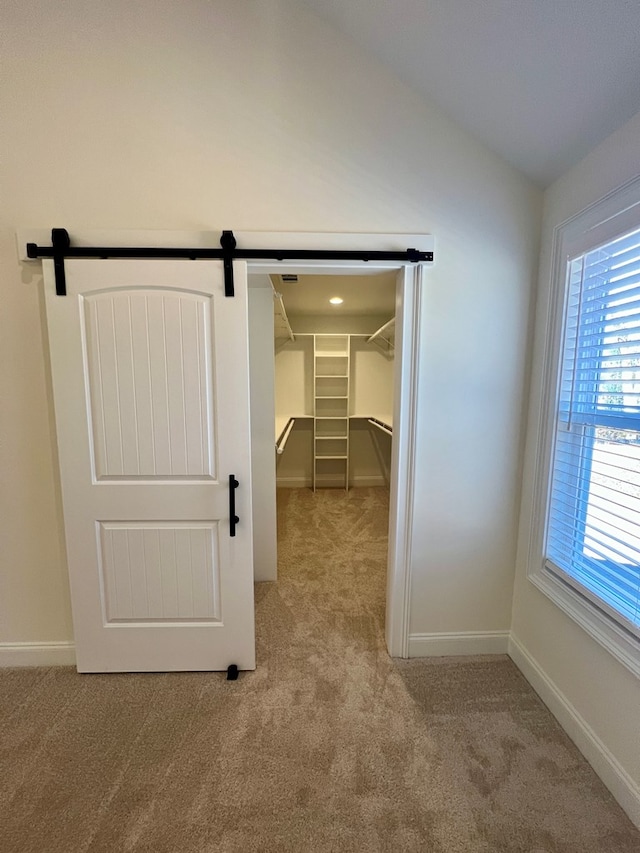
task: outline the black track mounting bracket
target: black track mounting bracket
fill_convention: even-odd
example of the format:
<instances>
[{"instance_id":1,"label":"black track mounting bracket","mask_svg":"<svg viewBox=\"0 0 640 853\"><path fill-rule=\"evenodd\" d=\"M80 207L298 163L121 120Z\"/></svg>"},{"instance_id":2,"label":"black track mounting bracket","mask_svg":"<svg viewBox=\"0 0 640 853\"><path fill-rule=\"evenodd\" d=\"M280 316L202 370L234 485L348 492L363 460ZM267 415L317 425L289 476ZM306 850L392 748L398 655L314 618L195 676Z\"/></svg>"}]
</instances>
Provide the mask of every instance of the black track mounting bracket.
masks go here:
<instances>
[{"instance_id":1,"label":"black track mounting bracket","mask_svg":"<svg viewBox=\"0 0 640 853\"><path fill-rule=\"evenodd\" d=\"M64 260L71 245L69 235L67 230L62 228L53 228L51 234L51 239L52 245L50 249L44 249L38 246L34 243L27 243L27 258L34 259L44 257L53 258L56 289L56 294L60 296L66 296L66 277Z\"/></svg>"}]
</instances>

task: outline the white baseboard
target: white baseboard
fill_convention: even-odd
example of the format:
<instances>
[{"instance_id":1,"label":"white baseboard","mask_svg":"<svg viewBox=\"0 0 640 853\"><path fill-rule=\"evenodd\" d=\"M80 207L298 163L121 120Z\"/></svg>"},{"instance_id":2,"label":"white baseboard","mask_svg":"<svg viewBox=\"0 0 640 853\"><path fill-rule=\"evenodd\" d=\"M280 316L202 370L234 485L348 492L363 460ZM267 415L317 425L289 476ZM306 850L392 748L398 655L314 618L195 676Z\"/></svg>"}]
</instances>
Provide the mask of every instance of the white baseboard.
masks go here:
<instances>
[{"instance_id":1,"label":"white baseboard","mask_svg":"<svg viewBox=\"0 0 640 853\"><path fill-rule=\"evenodd\" d=\"M356 475L351 478L350 485L354 487L375 487L388 486L390 481L380 474L375 474L373 475Z\"/></svg>"},{"instance_id":2,"label":"white baseboard","mask_svg":"<svg viewBox=\"0 0 640 853\"><path fill-rule=\"evenodd\" d=\"M0 643L0 667L45 666L72 666L76 664L75 647L73 642L22 642L18 643Z\"/></svg>"},{"instance_id":3,"label":"white baseboard","mask_svg":"<svg viewBox=\"0 0 640 853\"><path fill-rule=\"evenodd\" d=\"M371 487L386 486L389 484L382 475L363 475L353 477L350 482L350 487ZM275 485L279 488L312 488L312 482L310 478L300 477L278 477ZM327 479L325 483L318 483L318 488L327 487L343 487L345 481L337 479Z\"/></svg>"},{"instance_id":4,"label":"white baseboard","mask_svg":"<svg viewBox=\"0 0 640 853\"><path fill-rule=\"evenodd\" d=\"M509 655L519 669L587 760L635 825L640 828L640 787L625 770L603 742L520 642L517 637L511 634L508 646Z\"/></svg>"},{"instance_id":5,"label":"white baseboard","mask_svg":"<svg viewBox=\"0 0 640 853\"><path fill-rule=\"evenodd\" d=\"M412 634L409 637L409 657L453 656L495 654L506 654L508 650L509 631L488 631L486 632L468 632L446 633Z\"/></svg>"},{"instance_id":6,"label":"white baseboard","mask_svg":"<svg viewBox=\"0 0 640 853\"><path fill-rule=\"evenodd\" d=\"M277 488L309 488L312 486L312 482L310 478L302 477L277 477L276 482Z\"/></svg>"}]
</instances>

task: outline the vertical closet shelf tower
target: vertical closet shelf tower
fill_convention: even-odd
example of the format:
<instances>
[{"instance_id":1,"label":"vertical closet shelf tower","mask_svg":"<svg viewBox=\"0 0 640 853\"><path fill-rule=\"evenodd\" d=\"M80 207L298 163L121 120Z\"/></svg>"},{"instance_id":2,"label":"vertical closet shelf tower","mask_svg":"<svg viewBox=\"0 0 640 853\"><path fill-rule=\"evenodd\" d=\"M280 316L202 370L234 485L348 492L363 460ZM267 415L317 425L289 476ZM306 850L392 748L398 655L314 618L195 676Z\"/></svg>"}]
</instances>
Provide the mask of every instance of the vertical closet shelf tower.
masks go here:
<instances>
[{"instance_id":1,"label":"vertical closet shelf tower","mask_svg":"<svg viewBox=\"0 0 640 853\"><path fill-rule=\"evenodd\" d=\"M314 456L313 489L324 486L343 487L348 491L349 481L349 415L350 363L350 335L315 334L314 339Z\"/></svg>"}]
</instances>

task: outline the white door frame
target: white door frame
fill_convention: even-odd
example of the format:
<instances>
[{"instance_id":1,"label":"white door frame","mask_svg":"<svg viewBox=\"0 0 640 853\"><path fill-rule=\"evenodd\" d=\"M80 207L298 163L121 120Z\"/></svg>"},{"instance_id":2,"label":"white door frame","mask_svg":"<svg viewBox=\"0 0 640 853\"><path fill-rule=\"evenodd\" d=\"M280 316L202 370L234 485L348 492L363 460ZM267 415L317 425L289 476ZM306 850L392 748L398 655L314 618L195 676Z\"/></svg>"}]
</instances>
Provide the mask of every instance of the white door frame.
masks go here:
<instances>
[{"instance_id":1,"label":"white door frame","mask_svg":"<svg viewBox=\"0 0 640 853\"><path fill-rule=\"evenodd\" d=\"M412 563L413 514L415 483L415 458L422 293L425 269L430 263L416 264L397 262L329 261L281 262L249 261L248 274L292 272L314 274L365 274L380 270L404 270L404 279L401 286L399 336L400 366L396 373L394 409L394 432L392 470L385 638L390 656L405 658L409 656L409 642ZM239 248L272 249L296 249L386 251L401 251L412 248L433 252L434 242L432 235L400 234L368 234L289 232L234 232ZM69 230L73 246L97 246L219 247L220 231L78 230ZM49 245L50 231L43 229L24 229L17 233L19 257L26 262L26 242Z\"/></svg>"}]
</instances>

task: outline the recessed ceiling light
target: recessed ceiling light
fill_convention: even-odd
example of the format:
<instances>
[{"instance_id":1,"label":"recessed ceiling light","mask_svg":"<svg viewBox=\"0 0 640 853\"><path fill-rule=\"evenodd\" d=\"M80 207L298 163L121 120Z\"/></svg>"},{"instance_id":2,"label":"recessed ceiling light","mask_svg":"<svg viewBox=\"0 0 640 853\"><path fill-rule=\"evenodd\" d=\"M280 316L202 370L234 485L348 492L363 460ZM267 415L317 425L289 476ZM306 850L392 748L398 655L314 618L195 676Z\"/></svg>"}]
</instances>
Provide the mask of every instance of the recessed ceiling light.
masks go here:
<instances>
[{"instance_id":1,"label":"recessed ceiling light","mask_svg":"<svg viewBox=\"0 0 640 853\"><path fill-rule=\"evenodd\" d=\"M339 297L333 297L329 300L331 304L338 305L343 303L343 299Z\"/></svg>"}]
</instances>

